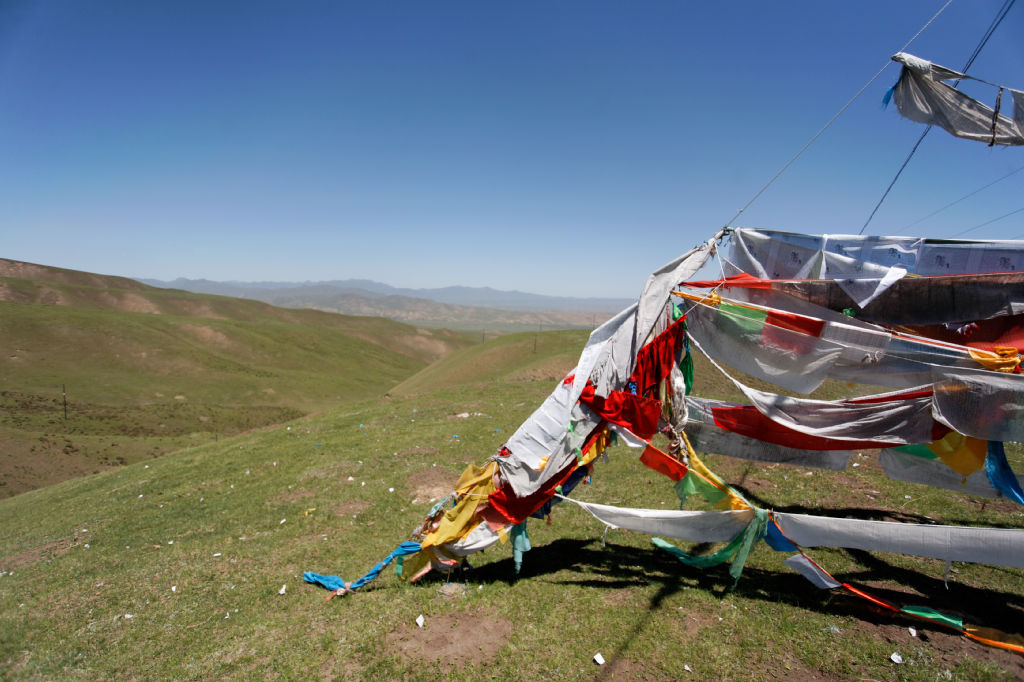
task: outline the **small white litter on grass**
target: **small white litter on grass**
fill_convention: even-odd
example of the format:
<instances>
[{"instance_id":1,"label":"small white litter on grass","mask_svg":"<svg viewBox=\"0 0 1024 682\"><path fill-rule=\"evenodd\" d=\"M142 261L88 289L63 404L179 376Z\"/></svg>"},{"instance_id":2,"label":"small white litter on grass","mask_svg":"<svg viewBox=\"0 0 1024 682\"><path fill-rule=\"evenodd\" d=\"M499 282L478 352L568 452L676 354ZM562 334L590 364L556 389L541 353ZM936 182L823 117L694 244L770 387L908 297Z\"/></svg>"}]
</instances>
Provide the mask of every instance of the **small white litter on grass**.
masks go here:
<instances>
[{"instance_id":1,"label":"small white litter on grass","mask_svg":"<svg viewBox=\"0 0 1024 682\"><path fill-rule=\"evenodd\" d=\"M133 618L133 614L128 613L124 615L125 620L126 619L131 619Z\"/></svg>"},{"instance_id":2,"label":"small white litter on grass","mask_svg":"<svg viewBox=\"0 0 1024 682\"><path fill-rule=\"evenodd\" d=\"M172 585L171 589L172 593L176 593L177 589L177 587L176 585Z\"/></svg>"},{"instance_id":3,"label":"small white litter on grass","mask_svg":"<svg viewBox=\"0 0 1024 682\"><path fill-rule=\"evenodd\" d=\"M908 629L911 636L916 638L918 635L916 628L912 626L911 625Z\"/></svg>"},{"instance_id":4,"label":"small white litter on grass","mask_svg":"<svg viewBox=\"0 0 1024 682\"><path fill-rule=\"evenodd\" d=\"M416 618L415 622L417 626L421 628L424 626L425 620L423 615L421 614Z\"/></svg>"},{"instance_id":5,"label":"small white litter on grass","mask_svg":"<svg viewBox=\"0 0 1024 682\"><path fill-rule=\"evenodd\" d=\"M684 670L692 673L692 669L691 668L688 664L684 664Z\"/></svg>"},{"instance_id":6,"label":"small white litter on grass","mask_svg":"<svg viewBox=\"0 0 1024 682\"><path fill-rule=\"evenodd\" d=\"M897 652L893 652L890 657L890 660L896 664L903 664L903 657Z\"/></svg>"},{"instance_id":7,"label":"small white litter on grass","mask_svg":"<svg viewBox=\"0 0 1024 682\"><path fill-rule=\"evenodd\" d=\"M391 486L388 490L389 493L393 493L394 492L394 488L392 487Z\"/></svg>"},{"instance_id":8,"label":"small white litter on grass","mask_svg":"<svg viewBox=\"0 0 1024 682\"><path fill-rule=\"evenodd\" d=\"M287 521L286 520L284 517L279 523L279 525L283 524Z\"/></svg>"},{"instance_id":9,"label":"small white litter on grass","mask_svg":"<svg viewBox=\"0 0 1024 682\"><path fill-rule=\"evenodd\" d=\"M222 553L218 552L213 554L213 557L221 557L222 555Z\"/></svg>"},{"instance_id":10,"label":"small white litter on grass","mask_svg":"<svg viewBox=\"0 0 1024 682\"><path fill-rule=\"evenodd\" d=\"M285 584L284 583L278 592L279 595L284 595L286 592L287 585Z\"/></svg>"},{"instance_id":11,"label":"small white litter on grass","mask_svg":"<svg viewBox=\"0 0 1024 682\"><path fill-rule=\"evenodd\" d=\"M601 653L599 652L595 654L593 658L594 662L598 665L603 665L605 664L605 660Z\"/></svg>"}]
</instances>

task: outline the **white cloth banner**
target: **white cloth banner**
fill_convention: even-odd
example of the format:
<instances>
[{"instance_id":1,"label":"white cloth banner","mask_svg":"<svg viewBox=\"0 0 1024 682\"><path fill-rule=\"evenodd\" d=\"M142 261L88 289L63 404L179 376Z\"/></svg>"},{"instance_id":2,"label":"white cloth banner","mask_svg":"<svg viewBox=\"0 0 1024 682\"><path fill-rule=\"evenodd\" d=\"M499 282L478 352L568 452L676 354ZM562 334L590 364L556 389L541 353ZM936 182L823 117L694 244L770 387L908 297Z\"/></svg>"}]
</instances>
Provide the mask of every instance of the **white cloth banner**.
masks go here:
<instances>
[{"instance_id":1,"label":"white cloth banner","mask_svg":"<svg viewBox=\"0 0 1024 682\"><path fill-rule=\"evenodd\" d=\"M1024 145L1024 93L1008 88L999 88L1001 94L1004 89L1013 97L1004 110L1011 112L1011 117L996 115L996 111L941 81L959 80L971 77L903 52L895 54L892 59L903 65L900 77L893 91L893 99L901 115L915 122L940 126L954 136L999 145Z\"/></svg>"},{"instance_id":2,"label":"white cloth banner","mask_svg":"<svg viewBox=\"0 0 1024 682\"><path fill-rule=\"evenodd\" d=\"M1024 375L1002 373L993 371L958 368L933 368L934 390L934 413L936 419L965 435L986 440L1024 442Z\"/></svg>"},{"instance_id":3,"label":"white cloth banner","mask_svg":"<svg viewBox=\"0 0 1024 682\"><path fill-rule=\"evenodd\" d=\"M729 311L698 303L690 309L687 315L688 334L712 357L742 372L799 393L810 393L820 386L844 351L843 347L835 343L783 328L756 321Z\"/></svg>"},{"instance_id":4,"label":"white cloth banner","mask_svg":"<svg viewBox=\"0 0 1024 682\"><path fill-rule=\"evenodd\" d=\"M785 536L801 547L824 546L887 552L934 558L942 560L978 563L1024 568L1024 530L916 524L810 516L797 514L773 513Z\"/></svg>"},{"instance_id":5,"label":"white cloth banner","mask_svg":"<svg viewBox=\"0 0 1024 682\"><path fill-rule=\"evenodd\" d=\"M998 497L999 493L992 486L987 477L986 471L982 469L973 473L965 479L959 474L955 472L940 460L930 460L891 449L882 449L879 459L888 479L917 483L969 494L992 498ZM1024 486L1024 479L1018 478Z\"/></svg>"},{"instance_id":6,"label":"white cloth banner","mask_svg":"<svg viewBox=\"0 0 1024 682\"><path fill-rule=\"evenodd\" d=\"M749 524L754 516L753 510L714 512L625 508L584 502L563 496L562 499L580 506L610 528L619 528L641 532L652 535L669 537L690 542L726 542L731 540Z\"/></svg>"}]
</instances>

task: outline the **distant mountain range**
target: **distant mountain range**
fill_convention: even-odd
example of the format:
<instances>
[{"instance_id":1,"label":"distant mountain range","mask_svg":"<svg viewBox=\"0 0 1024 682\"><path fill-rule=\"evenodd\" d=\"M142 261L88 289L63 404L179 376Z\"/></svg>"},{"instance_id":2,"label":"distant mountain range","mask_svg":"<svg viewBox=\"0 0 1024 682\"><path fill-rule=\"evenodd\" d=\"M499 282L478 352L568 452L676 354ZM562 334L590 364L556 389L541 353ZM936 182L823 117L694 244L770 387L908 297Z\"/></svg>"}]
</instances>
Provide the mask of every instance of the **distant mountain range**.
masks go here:
<instances>
[{"instance_id":1,"label":"distant mountain range","mask_svg":"<svg viewBox=\"0 0 1024 682\"><path fill-rule=\"evenodd\" d=\"M421 326L461 329L498 329L508 331L542 328L583 328L595 326L633 302L627 299L558 297L481 287L457 286L427 289L400 288L370 280L356 279L315 282L225 282L179 278L172 281L145 279L138 280L152 286L257 300L277 306L293 308L309 308L345 314L385 317Z\"/></svg>"}]
</instances>

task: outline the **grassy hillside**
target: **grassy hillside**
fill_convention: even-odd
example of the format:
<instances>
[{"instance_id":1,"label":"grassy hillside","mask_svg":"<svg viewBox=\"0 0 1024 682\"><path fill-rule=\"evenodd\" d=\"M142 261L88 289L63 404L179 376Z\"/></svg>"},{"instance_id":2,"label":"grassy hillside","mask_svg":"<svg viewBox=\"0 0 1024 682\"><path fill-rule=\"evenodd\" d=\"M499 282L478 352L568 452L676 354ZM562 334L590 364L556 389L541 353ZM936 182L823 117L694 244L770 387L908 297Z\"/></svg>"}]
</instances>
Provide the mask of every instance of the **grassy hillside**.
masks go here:
<instances>
[{"instance_id":1,"label":"grassy hillside","mask_svg":"<svg viewBox=\"0 0 1024 682\"><path fill-rule=\"evenodd\" d=\"M391 389L392 395L408 395L475 383L536 380L554 382L562 378L576 365L581 351L589 336L590 331L559 331L538 333L532 332L506 335L481 344L468 347L437 361Z\"/></svg>"},{"instance_id":2,"label":"grassy hillside","mask_svg":"<svg viewBox=\"0 0 1024 682\"><path fill-rule=\"evenodd\" d=\"M529 524L534 550L526 555L523 576L514 581L510 547L500 545L470 558L475 569L449 583L436 577L415 585L401 584L390 569L367 590L325 604L326 591L301 583L304 569L355 579L402 541L469 462L478 463L491 454L548 393L553 382L522 380L455 386L417 395L352 403L328 412L0 501L0 677L7 679L563 679L1014 679L1024 674L1021 657L967 641L936 627L900 620L849 598L818 590L780 564L785 556L758 545L736 590L724 569L692 570L652 548L648 536L602 528L591 516L569 504L556 508L551 526L537 520ZM872 457L860 457L861 467L837 473L752 464L709 455L707 463L765 506L860 517L1022 527L1024 520L1015 506L886 480ZM944 587L942 562L860 552L813 550L812 555L840 578L891 596L967 614L996 627L1019 630L1024 571L957 564ZM635 451L619 446L575 497L625 506L671 508L677 504L671 482L639 465ZM609 662L600 669L591 659L598 652ZM895 651L905 660L898 668L888 657Z\"/></svg>"},{"instance_id":3,"label":"grassy hillside","mask_svg":"<svg viewBox=\"0 0 1024 682\"><path fill-rule=\"evenodd\" d=\"M419 329L384 319L347 317L311 310L284 310L258 302L152 288L129 280L0 260L0 273L20 275L0 277L0 422L0 496L149 457L268 424L278 423L346 402L378 396L434 360L472 342L456 332Z\"/></svg>"}]
</instances>

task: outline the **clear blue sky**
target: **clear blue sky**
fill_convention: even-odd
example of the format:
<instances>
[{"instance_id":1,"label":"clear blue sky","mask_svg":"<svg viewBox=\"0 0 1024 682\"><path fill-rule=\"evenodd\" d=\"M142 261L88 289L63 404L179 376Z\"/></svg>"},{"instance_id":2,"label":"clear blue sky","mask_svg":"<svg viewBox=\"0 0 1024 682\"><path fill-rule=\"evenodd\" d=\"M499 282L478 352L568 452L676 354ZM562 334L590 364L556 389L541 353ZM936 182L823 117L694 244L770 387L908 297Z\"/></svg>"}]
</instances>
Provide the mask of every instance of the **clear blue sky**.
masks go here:
<instances>
[{"instance_id":1,"label":"clear blue sky","mask_svg":"<svg viewBox=\"0 0 1024 682\"><path fill-rule=\"evenodd\" d=\"M3 0L0 4L0 257L130 277L260 280L374 279L398 286L427 287L461 284L559 295L636 297L648 273L718 229L925 24L946 0L740 2L348 2ZM899 74L894 63L735 224L807 232L856 233L922 130L880 102ZM922 223L907 224L1024 164L1024 148L992 149L933 130L867 232L948 237L1024 206L1024 171ZM956 69L961 68L1003 3L989 0L956 0L907 51ZM970 71L979 77L1024 90L1024 2L1012 11ZM1023 212L965 234L979 239L1024 237Z\"/></svg>"}]
</instances>

